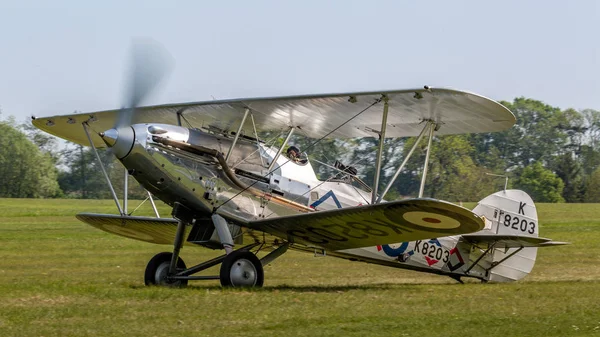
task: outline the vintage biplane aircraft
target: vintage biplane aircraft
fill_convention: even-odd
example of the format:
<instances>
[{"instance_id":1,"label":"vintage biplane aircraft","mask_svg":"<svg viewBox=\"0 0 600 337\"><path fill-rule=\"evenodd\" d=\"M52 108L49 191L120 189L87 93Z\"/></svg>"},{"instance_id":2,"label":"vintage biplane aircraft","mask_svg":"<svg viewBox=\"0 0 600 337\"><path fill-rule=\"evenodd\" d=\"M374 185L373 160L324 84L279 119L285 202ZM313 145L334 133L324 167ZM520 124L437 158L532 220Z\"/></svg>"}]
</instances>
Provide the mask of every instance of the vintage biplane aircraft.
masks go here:
<instances>
[{"instance_id":1,"label":"vintage biplane aircraft","mask_svg":"<svg viewBox=\"0 0 600 337\"><path fill-rule=\"evenodd\" d=\"M136 54L129 101L124 109L32 119L33 124L42 130L78 144L90 146L97 155L97 148L108 147L126 169L148 192L157 218L134 216L128 212L126 191L121 205L108 176L104 174L120 214L78 214L77 219L108 232L151 243L173 245L172 251L157 254L149 261L145 273L145 284L184 286L191 280L219 279L223 286L263 286L263 267L291 249L354 260L450 276L460 282L463 276L498 282L519 280L530 272L536 259L537 248L563 244L539 237L536 208L530 197L522 191L506 189L482 199L473 211L444 201L423 197L432 138L436 135L502 131L515 124L515 117L508 109L493 100L468 92L427 87L414 89L264 98L238 99L139 107L140 102L162 78L167 69L158 50L144 49ZM377 137L379 141L374 181L370 187L357 177L351 165L335 164L337 174L323 182L318 179L307 156L294 149L287 154L288 141L296 131L318 141L327 138ZM385 201L385 195L423 138L428 141L419 194L415 199ZM382 192L378 190L385 138L418 136L417 141ZM188 267L179 256L183 245L225 250L222 256ZM260 131L286 131L284 143L275 147L259 138ZM172 206L172 218L160 218L153 201L152 195ZM219 276L204 276L195 274L221 263Z\"/></svg>"}]
</instances>

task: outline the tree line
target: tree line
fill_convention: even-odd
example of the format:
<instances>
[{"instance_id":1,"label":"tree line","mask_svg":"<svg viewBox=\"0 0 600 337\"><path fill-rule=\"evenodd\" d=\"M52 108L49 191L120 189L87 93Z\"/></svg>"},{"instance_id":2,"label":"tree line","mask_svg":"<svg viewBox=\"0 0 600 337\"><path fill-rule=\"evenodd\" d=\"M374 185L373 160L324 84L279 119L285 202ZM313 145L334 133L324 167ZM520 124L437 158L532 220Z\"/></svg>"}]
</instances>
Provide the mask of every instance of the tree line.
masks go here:
<instances>
[{"instance_id":1,"label":"tree line","mask_svg":"<svg viewBox=\"0 0 600 337\"><path fill-rule=\"evenodd\" d=\"M521 189L529 193L536 202L600 202L600 111L589 109L580 110L568 109L562 110L539 101L521 97L509 102L500 102L514 113L517 119L516 125L504 132L442 136L433 139L424 196L451 201L476 201L504 187L504 176L508 177L508 188ZM0 197L55 198L111 198L98 163L90 148L70 144L59 151L57 139L40 131L29 124L18 124L14 118L0 119ZM307 152L318 177L322 180L330 179L340 173L329 166L337 160L357 168L359 177L369 184L374 180L377 138L335 139L314 140L296 134L290 142ZM428 142L422 141L386 196L387 200L417 196ZM385 139L379 190L383 190L415 142L417 137ZM118 194L122 194L124 168L108 151L98 151ZM145 198L145 191L130 178L130 198ZM282 141L280 135L272 132L263 135L277 143Z\"/></svg>"}]
</instances>

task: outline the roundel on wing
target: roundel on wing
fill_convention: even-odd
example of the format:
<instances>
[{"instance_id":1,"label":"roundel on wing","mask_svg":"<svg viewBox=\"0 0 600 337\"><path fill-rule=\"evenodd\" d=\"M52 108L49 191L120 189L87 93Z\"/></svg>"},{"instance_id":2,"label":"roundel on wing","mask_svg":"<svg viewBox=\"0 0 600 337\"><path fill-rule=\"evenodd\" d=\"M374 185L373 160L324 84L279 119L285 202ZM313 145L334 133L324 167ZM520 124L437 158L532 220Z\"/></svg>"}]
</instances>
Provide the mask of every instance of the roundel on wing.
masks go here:
<instances>
[{"instance_id":1,"label":"roundel on wing","mask_svg":"<svg viewBox=\"0 0 600 337\"><path fill-rule=\"evenodd\" d=\"M405 220L417 225L424 227L439 229L451 229L460 227L460 222L450 217L440 214L431 212L415 211L411 211L403 214L402 216Z\"/></svg>"},{"instance_id":2,"label":"roundel on wing","mask_svg":"<svg viewBox=\"0 0 600 337\"><path fill-rule=\"evenodd\" d=\"M482 220L476 215L470 211L461 207L447 203L431 200L419 200L417 199L398 204L388 208L384 211L384 215L390 220L394 222L401 223L403 227L420 231L434 233L431 235L448 234L446 235L459 234L473 232L480 230L483 226Z\"/></svg>"}]
</instances>

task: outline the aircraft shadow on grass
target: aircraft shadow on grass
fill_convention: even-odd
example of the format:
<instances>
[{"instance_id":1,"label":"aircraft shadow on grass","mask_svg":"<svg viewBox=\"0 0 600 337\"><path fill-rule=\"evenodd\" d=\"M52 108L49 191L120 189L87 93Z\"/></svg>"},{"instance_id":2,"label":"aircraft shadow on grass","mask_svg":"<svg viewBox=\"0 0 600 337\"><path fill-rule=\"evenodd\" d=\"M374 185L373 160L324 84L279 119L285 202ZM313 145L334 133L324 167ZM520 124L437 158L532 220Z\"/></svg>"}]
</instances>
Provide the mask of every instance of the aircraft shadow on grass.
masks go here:
<instances>
[{"instance_id":1,"label":"aircraft shadow on grass","mask_svg":"<svg viewBox=\"0 0 600 337\"><path fill-rule=\"evenodd\" d=\"M242 291L275 292L289 292L312 293L340 293L358 290L383 290L400 289L404 288L408 290L414 286L429 285L433 285L430 283L411 283L401 284L376 283L374 284L352 285L324 285L320 286L310 285L287 285L265 286L261 288L251 288L247 287L243 288L231 288L226 291ZM193 290L205 290L224 291L223 287L219 285L203 286L192 285L186 288ZM138 284L128 286L132 289L147 289L147 286ZM440 284L432 284L436 286ZM448 284L444 284L444 286L448 286Z\"/></svg>"}]
</instances>

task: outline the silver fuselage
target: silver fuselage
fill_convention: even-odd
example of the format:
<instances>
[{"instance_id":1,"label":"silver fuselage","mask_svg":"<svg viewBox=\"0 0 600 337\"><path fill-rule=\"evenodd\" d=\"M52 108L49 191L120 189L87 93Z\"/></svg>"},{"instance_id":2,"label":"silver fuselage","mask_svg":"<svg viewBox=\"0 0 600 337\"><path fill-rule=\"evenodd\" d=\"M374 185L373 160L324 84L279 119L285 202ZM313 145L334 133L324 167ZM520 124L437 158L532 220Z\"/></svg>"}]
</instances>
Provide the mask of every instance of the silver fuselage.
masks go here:
<instances>
[{"instance_id":1,"label":"silver fuselage","mask_svg":"<svg viewBox=\"0 0 600 337\"><path fill-rule=\"evenodd\" d=\"M268 167L276 156L277 150L253 139L242 138L232 147L234 137L171 125L155 124L136 124L119 130L117 142L111 146L113 151L132 175L143 187L169 205L179 202L194 210L200 216L216 212L230 219L240 219L245 221L360 205L370 203L371 193L343 181L319 181L309 161L301 165L282 155L269 171ZM326 254L348 259L440 274L456 274L465 275L462 259L473 259L469 245L460 243L460 236L442 238L330 252ZM216 151L227 157L226 168L213 156L193 153L169 146L156 140L160 138L172 140ZM245 189L232 182L225 169L235 172L235 178L251 188ZM468 276L487 279L488 275L480 268L471 271ZM296 249L317 252L315 247L293 245Z\"/></svg>"},{"instance_id":2,"label":"silver fuselage","mask_svg":"<svg viewBox=\"0 0 600 337\"><path fill-rule=\"evenodd\" d=\"M310 162L302 164L290 160L282 154L270 172L268 167L276 154L276 149L253 140L240 138L235 147L230 148L234 138L198 130L169 125L136 124L131 127L134 131L133 139L124 139L124 144L114 150L124 165L142 186L171 206L176 202L184 204L199 213L209 215L217 208L219 213L230 217L251 220L296 214L305 212L366 204L371 197L370 193L345 182L337 181L318 181ZM191 144L218 151L225 155L230 151L227 162L228 167L235 172L238 179L248 186L260 191L262 195L246 191L231 182L226 175L222 166L214 157L194 154L167 146L159 142L153 141L154 137L166 138ZM274 201L274 198L288 200L298 207L289 207L289 204Z\"/></svg>"}]
</instances>

